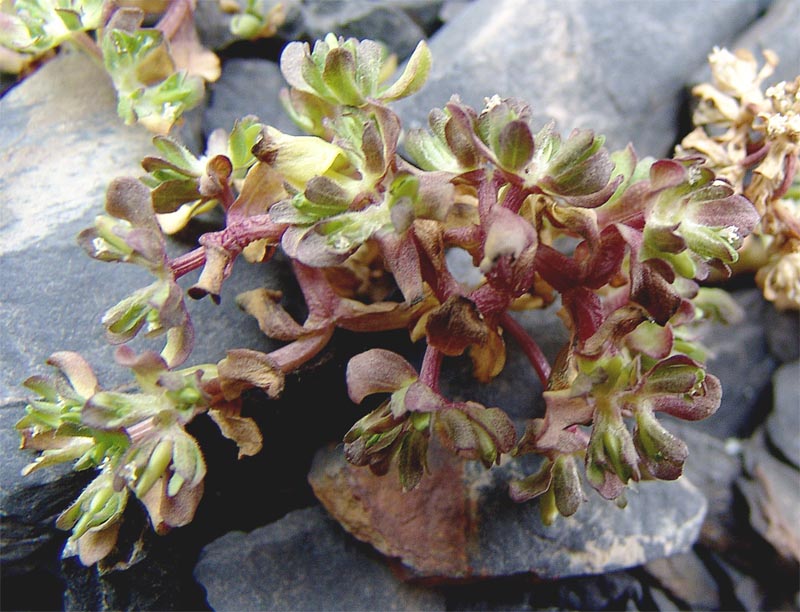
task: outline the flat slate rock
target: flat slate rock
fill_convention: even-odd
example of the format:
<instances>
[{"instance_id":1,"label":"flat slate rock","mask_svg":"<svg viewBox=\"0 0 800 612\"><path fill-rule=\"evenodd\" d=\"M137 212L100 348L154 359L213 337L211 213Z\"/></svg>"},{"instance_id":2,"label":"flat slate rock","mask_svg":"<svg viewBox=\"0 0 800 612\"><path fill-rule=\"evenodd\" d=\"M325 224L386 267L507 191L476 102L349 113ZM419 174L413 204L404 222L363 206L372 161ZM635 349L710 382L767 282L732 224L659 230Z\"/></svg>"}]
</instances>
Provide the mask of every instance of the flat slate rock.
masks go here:
<instances>
[{"instance_id":1,"label":"flat slate rock","mask_svg":"<svg viewBox=\"0 0 800 612\"><path fill-rule=\"evenodd\" d=\"M800 362L796 361L783 365L778 369L773 377L773 390L774 400L773 411L768 418L766 425L767 434L771 442L776 446L786 459L796 467L800 467Z\"/></svg>"},{"instance_id":2,"label":"flat slate rock","mask_svg":"<svg viewBox=\"0 0 800 612\"><path fill-rule=\"evenodd\" d=\"M724 552L742 545L740 523L736 506L735 485L736 481L743 473L740 443L730 441L726 442L697 429L697 423L664 418L661 423L673 434L685 442L690 452L684 466L684 474L703 494L708 502L708 512L703 523L700 535L700 542L712 550Z\"/></svg>"},{"instance_id":3,"label":"flat slate rock","mask_svg":"<svg viewBox=\"0 0 800 612\"><path fill-rule=\"evenodd\" d=\"M414 18L403 10L405 3L411 8L423 9L425 3L378 0L307 0L300 5L301 12L302 30L311 40L321 38L330 32L346 38L353 37L360 39L369 38L381 42L402 61L412 53L418 42L426 37L426 31ZM418 11L417 15L424 15L431 11ZM438 3L429 2L433 9Z\"/></svg>"},{"instance_id":4,"label":"flat slate rock","mask_svg":"<svg viewBox=\"0 0 800 612\"><path fill-rule=\"evenodd\" d=\"M445 610L444 597L436 591L407 584L396 578L383 560L372 556L353 540L318 506L289 513L279 521L248 533L232 532L207 545L193 574L206 590L208 602L213 609L221 610Z\"/></svg>"},{"instance_id":5,"label":"flat slate rock","mask_svg":"<svg viewBox=\"0 0 800 612\"><path fill-rule=\"evenodd\" d=\"M27 376L47 371L44 361L54 351L70 350L82 353L95 369L101 385L108 387L130 382L130 375L112 362L113 348L106 343L100 321L104 312L131 292L152 282L150 275L137 266L101 263L90 259L76 243L77 233L93 224L95 216L103 212L105 189L115 176L144 174L139 164L143 156L153 154L152 135L140 126L125 126L116 114L115 94L105 75L84 54L58 56L0 100L0 166L4 167L0 179L0 278L3 287L0 314L9 333L0 334L0 400L20 399L28 394L20 385ZM233 300L238 292L265 285L286 287L287 269L275 261L265 266L251 266L238 261L218 308L210 300L188 301L188 308L198 331L192 363L217 361L225 356L225 349L236 346L264 350L276 345L265 340L254 320L240 312ZM133 343L134 348L161 350L162 340ZM188 251L193 245L170 241L173 252ZM186 288L196 280L199 270L181 281Z\"/></svg>"},{"instance_id":6,"label":"flat slate rock","mask_svg":"<svg viewBox=\"0 0 800 612\"><path fill-rule=\"evenodd\" d=\"M433 66L430 80L421 93L396 105L407 127L426 126L429 109L443 107L452 94L459 94L463 102L480 109L486 96L519 97L531 104L535 125L555 118L563 134L577 127L590 128L607 136L610 148L621 148L632 141L640 156L669 154L676 139L683 84L692 71L700 68L715 45L727 45L757 17L764 3L751 0L731 0L724 2L685 0L656 0L644 3L633 0L588 2L583 0L478 0L463 10L432 37Z\"/></svg>"},{"instance_id":7,"label":"flat slate rock","mask_svg":"<svg viewBox=\"0 0 800 612\"><path fill-rule=\"evenodd\" d=\"M720 596L717 583L713 576L705 564L695 552L688 552L652 561L645 565L645 569L671 596L687 604L690 610L720 610Z\"/></svg>"},{"instance_id":8,"label":"flat slate rock","mask_svg":"<svg viewBox=\"0 0 800 612\"><path fill-rule=\"evenodd\" d=\"M747 500L750 510L750 521L755 530L779 552L785 559L800 563L800 471L776 458L769 452L763 432L759 430L745 445L745 467L751 478L741 477L736 482Z\"/></svg>"},{"instance_id":9,"label":"flat slate rock","mask_svg":"<svg viewBox=\"0 0 800 612\"><path fill-rule=\"evenodd\" d=\"M712 355L706 369L720 379L723 391L721 405L715 414L704 420L693 424L696 428L721 439L731 437L748 438L758 423L763 421L770 408L767 395L770 379L778 364L776 360L770 353L767 347L765 313L775 308L763 299L760 290L753 288L730 291L744 314L743 321L730 325L714 324L703 332L702 343L711 350Z\"/></svg>"},{"instance_id":10,"label":"flat slate rock","mask_svg":"<svg viewBox=\"0 0 800 612\"><path fill-rule=\"evenodd\" d=\"M211 86L210 102L204 114L204 130L207 135L216 128L223 128L230 133L235 121L247 115L255 115L264 123L290 134L300 134L301 130L294 124L284 110L279 100L279 91L287 85L276 63L261 59L242 59L238 58L225 61L220 79Z\"/></svg>"},{"instance_id":11,"label":"flat slate rock","mask_svg":"<svg viewBox=\"0 0 800 612\"><path fill-rule=\"evenodd\" d=\"M773 307L765 312L765 324L767 332L767 341L770 352L779 362L784 363L800 359L800 316L797 311L779 311Z\"/></svg>"},{"instance_id":12,"label":"flat slate rock","mask_svg":"<svg viewBox=\"0 0 800 612\"><path fill-rule=\"evenodd\" d=\"M549 579L606 572L639 565L660 557L687 551L697 539L707 506L703 495L685 478L673 483L645 482L628 492L628 506L623 511L586 487L588 500L571 519L558 519L549 528L542 524L537 503L516 504L507 497L507 481L533 472L535 466L524 460L513 460L487 472L479 464L457 461L433 443L429 456L430 472L415 491L402 492L395 472L383 477L373 476L368 469L352 467L345 461L341 447L319 451L308 477L315 493L331 514L351 533L407 566L410 577L443 577L448 578L493 577L527 573Z\"/></svg>"}]
</instances>

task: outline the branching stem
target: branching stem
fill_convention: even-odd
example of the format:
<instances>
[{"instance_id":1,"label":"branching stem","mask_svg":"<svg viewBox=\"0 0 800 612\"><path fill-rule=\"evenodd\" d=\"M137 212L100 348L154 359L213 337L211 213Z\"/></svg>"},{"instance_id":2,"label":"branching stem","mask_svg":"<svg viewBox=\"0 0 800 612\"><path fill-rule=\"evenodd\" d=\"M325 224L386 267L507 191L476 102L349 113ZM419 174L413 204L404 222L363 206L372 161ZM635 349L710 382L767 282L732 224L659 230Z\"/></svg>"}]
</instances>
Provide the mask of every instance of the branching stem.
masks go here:
<instances>
[{"instance_id":1,"label":"branching stem","mask_svg":"<svg viewBox=\"0 0 800 612\"><path fill-rule=\"evenodd\" d=\"M534 368L544 388L546 389L551 373L551 367L546 357L536 342L527 332L508 312L504 312L500 318L500 323L503 328L508 331L518 344Z\"/></svg>"}]
</instances>

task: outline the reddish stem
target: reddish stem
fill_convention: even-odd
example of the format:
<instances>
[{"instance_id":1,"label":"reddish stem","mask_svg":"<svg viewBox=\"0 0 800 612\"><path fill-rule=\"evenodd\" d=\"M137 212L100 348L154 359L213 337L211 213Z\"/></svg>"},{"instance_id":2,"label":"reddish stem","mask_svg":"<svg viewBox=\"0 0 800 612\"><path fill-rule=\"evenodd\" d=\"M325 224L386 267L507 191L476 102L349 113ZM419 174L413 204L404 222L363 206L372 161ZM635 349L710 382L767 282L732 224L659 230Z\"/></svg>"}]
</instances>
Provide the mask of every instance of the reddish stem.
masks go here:
<instances>
[{"instance_id":1,"label":"reddish stem","mask_svg":"<svg viewBox=\"0 0 800 612\"><path fill-rule=\"evenodd\" d=\"M513 212L518 213L527 195L527 193L518 183L510 182L503 201L503 207L508 209Z\"/></svg>"},{"instance_id":2,"label":"reddish stem","mask_svg":"<svg viewBox=\"0 0 800 612\"><path fill-rule=\"evenodd\" d=\"M493 315L506 309L509 305L513 298L507 293L499 291L488 283L484 283L468 295L469 299L473 301L483 316L487 317Z\"/></svg>"},{"instance_id":3,"label":"reddish stem","mask_svg":"<svg viewBox=\"0 0 800 612\"><path fill-rule=\"evenodd\" d=\"M287 226L274 223L266 213L249 217L242 217L221 231L204 234L200 240L203 245L172 260L168 264L176 279L204 265L206 260L205 245L209 244L218 246L235 255L239 254L244 247L254 241L267 238L277 243Z\"/></svg>"},{"instance_id":4,"label":"reddish stem","mask_svg":"<svg viewBox=\"0 0 800 612\"><path fill-rule=\"evenodd\" d=\"M444 229L444 241L447 246L457 246L468 250L480 244L481 236L481 229L479 225L471 225Z\"/></svg>"},{"instance_id":5,"label":"reddish stem","mask_svg":"<svg viewBox=\"0 0 800 612\"><path fill-rule=\"evenodd\" d=\"M176 279L181 277L189 272L202 266L205 262L205 248L201 246L172 260L168 264Z\"/></svg>"},{"instance_id":6,"label":"reddish stem","mask_svg":"<svg viewBox=\"0 0 800 612\"><path fill-rule=\"evenodd\" d=\"M439 391L439 379L443 355L439 350L430 345L427 345L420 371L420 381L422 382L438 393Z\"/></svg>"},{"instance_id":7,"label":"reddish stem","mask_svg":"<svg viewBox=\"0 0 800 612\"><path fill-rule=\"evenodd\" d=\"M771 144L770 142L765 142L761 147L750 153L743 159L741 160L740 165L746 168L748 168L762 161L766 156L770 148Z\"/></svg>"},{"instance_id":8,"label":"reddish stem","mask_svg":"<svg viewBox=\"0 0 800 612\"><path fill-rule=\"evenodd\" d=\"M162 32L167 40L171 40L185 20L191 16L192 10L188 0L173 0L156 25L156 28Z\"/></svg>"},{"instance_id":9,"label":"reddish stem","mask_svg":"<svg viewBox=\"0 0 800 612\"><path fill-rule=\"evenodd\" d=\"M518 344L534 368L544 388L546 389L551 373L551 367L547 359L534 339L530 337L526 331L516 320L512 318L508 312L503 312L500 318L500 324L504 330L508 331Z\"/></svg>"},{"instance_id":10,"label":"reddish stem","mask_svg":"<svg viewBox=\"0 0 800 612\"><path fill-rule=\"evenodd\" d=\"M774 193L772 197L773 200L777 200L784 196L792 185L795 173L797 171L798 157L791 155L786 157L785 162L785 172L782 183Z\"/></svg>"},{"instance_id":11,"label":"reddish stem","mask_svg":"<svg viewBox=\"0 0 800 612\"><path fill-rule=\"evenodd\" d=\"M490 210L497 202L497 190L498 186L496 177L491 177L488 173L483 176L478 187L478 211L481 224L485 223Z\"/></svg>"}]
</instances>

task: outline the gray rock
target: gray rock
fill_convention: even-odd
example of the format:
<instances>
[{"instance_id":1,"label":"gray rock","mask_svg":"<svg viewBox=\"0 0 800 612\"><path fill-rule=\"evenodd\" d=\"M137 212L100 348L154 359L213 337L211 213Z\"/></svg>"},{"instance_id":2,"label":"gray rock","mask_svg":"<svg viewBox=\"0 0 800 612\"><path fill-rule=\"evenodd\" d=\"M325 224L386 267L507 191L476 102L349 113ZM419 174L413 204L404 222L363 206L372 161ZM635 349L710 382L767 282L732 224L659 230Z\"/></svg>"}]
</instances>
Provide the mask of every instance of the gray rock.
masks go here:
<instances>
[{"instance_id":1,"label":"gray rock","mask_svg":"<svg viewBox=\"0 0 800 612\"><path fill-rule=\"evenodd\" d=\"M407 58L413 51L419 41L426 37L425 30L403 9L404 2L355 0L311 0L301 4L303 32L312 39L324 37L329 31L341 36L362 39L367 38L381 42L401 60Z\"/></svg>"},{"instance_id":2,"label":"gray rock","mask_svg":"<svg viewBox=\"0 0 800 612\"><path fill-rule=\"evenodd\" d=\"M100 334L95 325L102 311L98 307L106 298L85 290L95 284L86 277L93 265L75 244L75 235L102 210L104 189L113 177L123 174L140 174L139 159L151 151L151 135L139 126L126 127L116 114L115 93L106 75L84 54L65 54L54 59L0 100L0 163L4 170L0 177L0 265L4 295L0 308L8 331L0 337L0 353L5 364L0 375L0 398L20 397L19 383L54 350L87 348L89 335L97 346ZM108 362L108 351L94 351L89 357ZM109 270L108 281L119 282L118 270Z\"/></svg>"},{"instance_id":3,"label":"gray rock","mask_svg":"<svg viewBox=\"0 0 800 612\"><path fill-rule=\"evenodd\" d=\"M734 325L714 325L705 331L701 341L711 350L713 356L708 362L708 371L720 379L723 391L721 405L714 415L695 424L698 429L722 439L733 437L747 438L757 424L762 421L770 407L763 400L772 374L778 365L767 349L764 313L773 307L765 301L757 288L732 291L733 296L744 312L745 317L743 321Z\"/></svg>"},{"instance_id":4,"label":"gray rock","mask_svg":"<svg viewBox=\"0 0 800 612\"><path fill-rule=\"evenodd\" d=\"M278 65L270 61L258 59L232 59L224 63L221 77L211 88L211 99L204 117L204 132L209 135L214 129L222 128L229 132L232 128L235 121L247 115L255 115L264 123L290 134L301 134L300 129L295 125L284 111L279 100L279 91L287 86Z\"/></svg>"},{"instance_id":5,"label":"gray rock","mask_svg":"<svg viewBox=\"0 0 800 612\"><path fill-rule=\"evenodd\" d=\"M782 365L777 371L773 377L774 408L766 423L766 431L770 440L795 467L800 467L800 361Z\"/></svg>"},{"instance_id":6,"label":"gray rock","mask_svg":"<svg viewBox=\"0 0 800 612\"><path fill-rule=\"evenodd\" d=\"M538 610L648 610L645 589L634 571L617 571L601 575L581 576L552 581L539 581L526 574L442 587L446 594L447 610L500 612L507 610L529 611Z\"/></svg>"},{"instance_id":7,"label":"gray rock","mask_svg":"<svg viewBox=\"0 0 800 612\"><path fill-rule=\"evenodd\" d=\"M740 477L736 483L747 500L750 510L750 521L755 530L778 551L783 558L796 562L800 561L800 471L786 464L772 456L767 448L764 433L759 430L748 442L745 448L745 466L751 478Z\"/></svg>"},{"instance_id":8,"label":"gray rock","mask_svg":"<svg viewBox=\"0 0 800 612\"><path fill-rule=\"evenodd\" d=\"M439 12L439 18L443 23L447 23L452 20L474 0L445 0Z\"/></svg>"},{"instance_id":9,"label":"gray rock","mask_svg":"<svg viewBox=\"0 0 800 612\"><path fill-rule=\"evenodd\" d=\"M0 227L0 266L4 293L0 308L8 333L0 334L0 352L4 365L0 373L0 398L7 400L26 395L19 384L30 375L48 370L42 363L54 350L80 351L95 368L102 385L111 386L129 382L129 376L112 362L113 349L106 344L100 320L104 312L131 292L152 282L148 273L134 266L105 264L90 259L76 243L75 236L103 212L105 188L116 175L141 175L140 158L153 153L152 135L139 126L125 127L116 115L114 93L104 74L84 55L67 55L56 58L0 100L0 142L4 143L0 158L4 171L0 177L0 198L4 212ZM253 321L238 310L233 299L237 292L275 282L287 272L276 261L264 267L238 264L219 308L207 300L187 304L199 333L193 358L196 363L221 360L227 347L238 346L265 349L274 346L265 339ZM134 342L135 349L160 348L161 341ZM189 250L191 246L174 241L170 248L175 253ZM198 271L184 278L187 287L197 280Z\"/></svg>"},{"instance_id":10,"label":"gray rock","mask_svg":"<svg viewBox=\"0 0 800 612\"><path fill-rule=\"evenodd\" d=\"M751 612L756 612L767 609L775 609L765 605L768 599L768 594L765 589L764 585L759 583L754 577L739 570L729 563L718 558L715 560L731 581L733 588L733 594L737 600L742 609Z\"/></svg>"},{"instance_id":11,"label":"gray rock","mask_svg":"<svg viewBox=\"0 0 800 612\"><path fill-rule=\"evenodd\" d=\"M707 505L701 493L686 478L673 483L647 482L628 492L628 505L623 511L586 488L588 500L573 517L558 520L548 528L542 524L537 503L516 504L507 497L507 481L532 472L535 467L527 458L510 461L488 472L478 465L456 461L434 444L429 454L430 472L417 489L403 494L395 473L382 478L346 463L341 448L319 451L308 477L315 493L332 515L358 538L367 541L388 556L397 557L418 577L442 576L452 578L506 576L528 572L546 579L599 573L635 566L657 558L687 551L697 538Z\"/></svg>"},{"instance_id":12,"label":"gray rock","mask_svg":"<svg viewBox=\"0 0 800 612\"><path fill-rule=\"evenodd\" d=\"M232 532L206 546L195 569L195 578L206 588L208 603L216 610L323 610L327 609L348 610L444 610L444 599L437 591L405 584L395 577L384 561L371 556L355 542L318 507L291 512L280 520L250 533Z\"/></svg>"},{"instance_id":13,"label":"gray rock","mask_svg":"<svg viewBox=\"0 0 800 612\"><path fill-rule=\"evenodd\" d=\"M741 521L737 520L738 515L734 487L737 478L742 475L741 444L733 440L725 442L698 430L695 423L673 420L668 421L665 417L664 426L687 444L689 455L684 467L684 473L700 490L708 501L708 511L701 530L700 541L709 548L722 552L741 546Z\"/></svg>"},{"instance_id":14,"label":"gray rock","mask_svg":"<svg viewBox=\"0 0 800 612\"><path fill-rule=\"evenodd\" d=\"M560 610L639 610L643 597L643 587L637 578L628 572L610 572L602 575L581 577L559 581L557 591L557 603ZM538 605L531 609L540 609Z\"/></svg>"},{"instance_id":15,"label":"gray rock","mask_svg":"<svg viewBox=\"0 0 800 612\"><path fill-rule=\"evenodd\" d=\"M782 311L772 308L765 311L765 325L767 332L767 341L770 352L779 361L783 363L797 360L800 356L800 317L796 311Z\"/></svg>"},{"instance_id":16,"label":"gray rock","mask_svg":"<svg viewBox=\"0 0 800 612\"><path fill-rule=\"evenodd\" d=\"M679 612L681 609L663 590L656 588L649 589L649 593L655 605L655 610L662 612Z\"/></svg>"},{"instance_id":17,"label":"gray rock","mask_svg":"<svg viewBox=\"0 0 800 612\"><path fill-rule=\"evenodd\" d=\"M430 42L434 60L431 78L421 93L396 105L407 127L426 125L429 110L444 105L452 94L459 94L464 102L480 109L484 97L495 95L520 97L532 105L536 125L555 118L562 133L577 127L591 128L607 136L609 147L620 148L632 141L641 156L669 154L677 135L677 118L685 76L701 66L714 45L726 45L759 14L760 3L749 0L733 0L728 2L659 0L648 2L600 0L572 0L556 3L540 0L480 0L469 5L436 34Z\"/></svg>"},{"instance_id":18,"label":"gray rock","mask_svg":"<svg viewBox=\"0 0 800 612\"><path fill-rule=\"evenodd\" d=\"M652 561L645 565L645 569L670 595L687 604L691 610L716 610L720 608L720 598L716 581L709 570L700 558L693 551Z\"/></svg>"},{"instance_id":19,"label":"gray rock","mask_svg":"<svg viewBox=\"0 0 800 612\"><path fill-rule=\"evenodd\" d=\"M231 32L230 27L233 14L220 11L218 0L202 0L197 3L195 13L195 21L200 39L206 47L218 50L223 50L240 40ZM302 35L302 14L299 7L300 0L269 0L261 3L268 10L278 4L282 4L285 18L284 23L279 26L277 36L286 39L292 39ZM239 0L238 5L246 6L246 0ZM266 49L267 45L261 40L260 44Z\"/></svg>"}]
</instances>

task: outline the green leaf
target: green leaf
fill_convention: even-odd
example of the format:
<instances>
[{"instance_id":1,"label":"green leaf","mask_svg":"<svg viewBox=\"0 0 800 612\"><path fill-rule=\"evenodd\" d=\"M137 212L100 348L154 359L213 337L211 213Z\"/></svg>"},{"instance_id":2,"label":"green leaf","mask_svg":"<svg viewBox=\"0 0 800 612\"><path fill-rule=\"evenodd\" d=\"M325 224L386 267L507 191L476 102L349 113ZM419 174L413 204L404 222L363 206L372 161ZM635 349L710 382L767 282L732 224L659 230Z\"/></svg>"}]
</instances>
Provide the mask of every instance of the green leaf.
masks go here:
<instances>
[{"instance_id":1,"label":"green leaf","mask_svg":"<svg viewBox=\"0 0 800 612\"><path fill-rule=\"evenodd\" d=\"M415 49L406 66L403 72L396 82L379 94L379 99L385 102L395 101L413 94L420 90L426 81L428 77L432 61L430 51L425 41L420 41Z\"/></svg>"},{"instance_id":2,"label":"green leaf","mask_svg":"<svg viewBox=\"0 0 800 612\"><path fill-rule=\"evenodd\" d=\"M355 60L351 52L341 47L330 50L326 57L322 78L329 89L341 103L352 106L361 106L364 102L364 98L358 88L356 81L356 69Z\"/></svg>"},{"instance_id":3,"label":"green leaf","mask_svg":"<svg viewBox=\"0 0 800 612\"><path fill-rule=\"evenodd\" d=\"M498 160L502 167L512 172L517 172L523 169L532 159L534 147L534 142L529 126L524 121L516 120L509 123L503 128L498 137Z\"/></svg>"},{"instance_id":4,"label":"green leaf","mask_svg":"<svg viewBox=\"0 0 800 612\"><path fill-rule=\"evenodd\" d=\"M427 458L428 438L423 434L413 429L410 433L405 436L401 444L398 455L398 466L400 481L402 487L404 491L410 491L417 487L421 480L427 468Z\"/></svg>"},{"instance_id":5,"label":"green leaf","mask_svg":"<svg viewBox=\"0 0 800 612\"><path fill-rule=\"evenodd\" d=\"M235 171L248 168L254 164L256 160L252 153L252 149L262 130L263 126L255 116L248 116L236 121L230 135L228 149L230 160Z\"/></svg>"}]
</instances>

